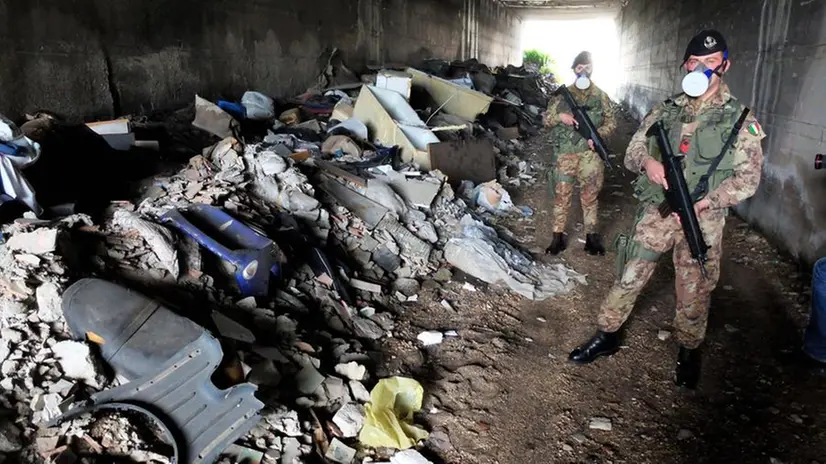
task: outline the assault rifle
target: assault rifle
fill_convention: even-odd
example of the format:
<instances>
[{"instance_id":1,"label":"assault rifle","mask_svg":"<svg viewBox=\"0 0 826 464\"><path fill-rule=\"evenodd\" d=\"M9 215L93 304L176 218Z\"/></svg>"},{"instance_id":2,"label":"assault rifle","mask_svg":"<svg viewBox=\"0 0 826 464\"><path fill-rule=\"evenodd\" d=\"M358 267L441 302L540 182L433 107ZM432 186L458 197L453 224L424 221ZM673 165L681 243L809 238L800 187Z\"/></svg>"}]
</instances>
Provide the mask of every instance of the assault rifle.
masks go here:
<instances>
[{"instance_id":1,"label":"assault rifle","mask_svg":"<svg viewBox=\"0 0 826 464\"><path fill-rule=\"evenodd\" d=\"M665 169L665 174L668 187L665 191L666 200L671 210L678 214L686 241L689 247L692 258L699 264L703 278L708 279L705 267L708 258L706 252L710 248L705 242L694 208L694 202L689 192L681 164L681 157L674 155L666 129L661 121L657 121L648 129L646 136L656 138L662 157L662 163ZM664 211L660 210L662 217L667 217L669 213L662 215Z\"/></svg>"},{"instance_id":2,"label":"assault rifle","mask_svg":"<svg viewBox=\"0 0 826 464\"><path fill-rule=\"evenodd\" d=\"M707 193L710 178L735 140L750 110L745 108L736 122L719 155L712 162L708 170L700 179L691 195L694 202L698 201L700 197ZM672 212L668 201L664 201L659 206L659 211L662 217L666 217ZM816 161L816 170L817 169L817 159Z\"/></svg>"},{"instance_id":3,"label":"assault rifle","mask_svg":"<svg viewBox=\"0 0 826 464\"><path fill-rule=\"evenodd\" d=\"M597 152L607 168L611 169L612 167L609 161L609 155L604 142L593 123L585 112L590 108L578 105L569 90L565 85L560 85L553 95L562 95L571 110L576 122L576 130L584 139L593 141L595 151Z\"/></svg>"}]
</instances>

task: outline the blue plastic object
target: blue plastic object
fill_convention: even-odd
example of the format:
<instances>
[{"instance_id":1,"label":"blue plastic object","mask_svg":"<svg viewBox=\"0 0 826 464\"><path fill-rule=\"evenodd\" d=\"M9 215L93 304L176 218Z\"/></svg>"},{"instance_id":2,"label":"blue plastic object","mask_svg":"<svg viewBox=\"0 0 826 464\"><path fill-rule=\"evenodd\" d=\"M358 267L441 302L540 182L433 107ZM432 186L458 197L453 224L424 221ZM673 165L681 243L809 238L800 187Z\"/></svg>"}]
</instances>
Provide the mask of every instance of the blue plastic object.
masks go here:
<instances>
[{"instance_id":1,"label":"blue plastic object","mask_svg":"<svg viewBox=\"0 0 826 464\"><path fill-rule=\"evenodd\" d=\"M234 102L219 100L218 102L218 106L225 111L237 119L242 120L246 119L246 108L242 104Z\"/></svg>"},{"instance_id":2,"label":"blue plastic object","mask_svg":"<svg viewBox=\"0 0 826 464\"><path fill-rule=\"evenodd\" d=\"M272 263L273 241L257 232L218 208L203 204L195 204L184 210L173 210L162 216L161 221L176 228L225 261L233 265L235 269L235 276L241 293L246 296L264 296L269 292L269 274L279 275L279 265Z\"/></svg>"},{"instance_id":3,"label":"blue plastic object","mask_svg":"<svg viewBox=\"0 0 826 464\"><path fill-rule=\"evenodd\" d=\"M826 362L826 256L818 260L815 265L813 270L812 291L812 304L810 318L804 337L804 351L811 357L822 362Z\"/></svg>"},{"instance_id":4,"label":"blue plastic object","mask_svg":"<svg viewBox=\"0 0 826 464\"><path fill-rule=\"evenodd\" d=\"M0 155L4 155L17 156L21 148L14 144L0 143Z\"/></svg>"}]
</instances>

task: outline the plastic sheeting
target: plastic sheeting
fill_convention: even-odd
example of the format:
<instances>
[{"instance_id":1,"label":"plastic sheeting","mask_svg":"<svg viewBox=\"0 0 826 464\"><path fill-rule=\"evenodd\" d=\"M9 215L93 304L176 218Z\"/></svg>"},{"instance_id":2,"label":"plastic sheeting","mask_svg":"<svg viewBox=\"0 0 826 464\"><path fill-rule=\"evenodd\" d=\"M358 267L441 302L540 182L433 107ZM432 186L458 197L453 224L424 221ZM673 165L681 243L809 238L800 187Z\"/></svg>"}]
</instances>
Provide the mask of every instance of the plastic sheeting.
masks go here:
<instances>
[{"instance_id":1,"label":"plastic sheeting","mask_svg":"<svg viewBox=\"0 0 826 464\"><path fill-rule=\"evenodd\" d=\"M43 210L37 201L33 187L22 174L22 170L36 162L40 155L40 148L39 144L24 136L19 128L10 120L0 114L0 141L17 154L0 154L0 179L2 190L8 197L15 199L26 205L38 216L42 215Z\"/></svg>"},{"instance_id":2,"label":"plastic sheeting","mask_svg":"<svg viewBox=\"0 0 826 464\"><path fill-rule=\"evenodd\" d=\"M494 229L474 220L470 215L466 215L460 220L461 234L449 240L445 247L444 254L449 263L464 272L491 284L504 284L517 293L531 300L543 300L571 290L578 283L587 284L584 276L561 264L549 265L538 263L500 238Z\"/></svg>"},{"instance_id":3,"label":"plastic sheeting","mask_svg":"<svg viewBox=\"0 0 826 464\"><path fill-rule=\"evenodd\" d=\"M402 377L393 377L380 380L371 392L371 401L366 405L364 425L359 434L359 441L366 446L405 449L415 446L418 441L427 439L429 435L426 431L412 424L414 413L421 409L423 398L423 387L415 380Z\"/></svg>"},{"instance_id":4,"label":"plastic sheeting","mask_svg":"<svg viewBox=\"0 0 826 464\"><path fill-rule=\"evenodd\" d=\"M246 108L246 116L248 119L259 120L270 120L275 118L274 102L273 99L259 92L252 91L248 91L243 94L241 101L242 105Z\"/></svg>"}]
</instances>

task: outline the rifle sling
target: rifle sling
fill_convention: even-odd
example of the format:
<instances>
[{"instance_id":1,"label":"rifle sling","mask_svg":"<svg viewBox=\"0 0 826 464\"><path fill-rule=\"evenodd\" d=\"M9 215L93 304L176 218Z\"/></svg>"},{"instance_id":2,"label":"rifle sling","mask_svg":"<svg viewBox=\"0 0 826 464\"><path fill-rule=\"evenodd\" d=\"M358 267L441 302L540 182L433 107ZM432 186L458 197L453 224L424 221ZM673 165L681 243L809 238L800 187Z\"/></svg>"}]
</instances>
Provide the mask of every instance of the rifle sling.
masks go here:
<instances>
[{"instance_id":1,"label":"rifle sling","mask_svg":"<svg viewBox=\"0 0 826 464\"><path fill-rule=\"evenodd\" d=\"M745 108L736 122L719 155L712 162L708 170L700 179L691 196L695 203L704 192L708 185L708 181L712 173L716 170L726 153L730 148L742 127L749 112L749 108Z\"/></svg>"}]
</instances>

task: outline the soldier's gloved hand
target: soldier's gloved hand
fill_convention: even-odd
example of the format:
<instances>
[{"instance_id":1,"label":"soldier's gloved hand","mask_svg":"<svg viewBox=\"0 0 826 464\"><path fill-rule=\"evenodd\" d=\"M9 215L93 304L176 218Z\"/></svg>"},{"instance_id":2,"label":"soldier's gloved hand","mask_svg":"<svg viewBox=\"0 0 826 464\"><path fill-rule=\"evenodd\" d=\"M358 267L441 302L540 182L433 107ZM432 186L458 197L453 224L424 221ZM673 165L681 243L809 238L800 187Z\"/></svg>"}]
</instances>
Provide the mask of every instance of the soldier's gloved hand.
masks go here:
<instances>
[{"instance_id":1,"label":"soldier's gloved hand","mask_svg":"<svg viewBox=\"0 0 826 464\"><path fill-rule=\"evenodd\" d=\"M668 185L665 176L664 166L658 161L652 158L647 159L643 167L643 168L650 181L658 185L662 185L664 189L668 190Z\"/></svg>"},{"instance_id":2,"label":"soldier's gloved hand","mask_svg":"<svg viewBox=\"0 0 826 464\"><path fill-rule=\"evenodd\" d=\"M560 113L560 119L564 125L572 126L576 124L576 120L575 119L571 114L567 113Z\"/></svg>"}]
</instances>

